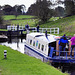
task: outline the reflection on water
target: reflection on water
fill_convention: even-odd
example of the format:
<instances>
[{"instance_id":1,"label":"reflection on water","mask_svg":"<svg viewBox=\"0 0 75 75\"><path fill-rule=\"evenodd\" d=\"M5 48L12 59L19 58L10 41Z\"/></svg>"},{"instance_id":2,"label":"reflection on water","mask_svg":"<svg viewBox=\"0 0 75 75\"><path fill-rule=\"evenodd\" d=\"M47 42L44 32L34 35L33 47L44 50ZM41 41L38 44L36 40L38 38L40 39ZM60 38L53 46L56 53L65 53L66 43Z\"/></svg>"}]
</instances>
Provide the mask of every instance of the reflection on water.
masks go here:
<instances>
[{"instance_id":1,"label":"reflection on water","mask_svg":"<svg viewBox=\"0 0 75 75\"><path fill-rule=\"evenodd\" d=\"M9 38L7 42L1 43L0 44L3 45L10 47L15 50L17 50L22 53L24 53L24 47L25 39L19 38L15 37L17 38Z\"/></svg>"}]
</instances>

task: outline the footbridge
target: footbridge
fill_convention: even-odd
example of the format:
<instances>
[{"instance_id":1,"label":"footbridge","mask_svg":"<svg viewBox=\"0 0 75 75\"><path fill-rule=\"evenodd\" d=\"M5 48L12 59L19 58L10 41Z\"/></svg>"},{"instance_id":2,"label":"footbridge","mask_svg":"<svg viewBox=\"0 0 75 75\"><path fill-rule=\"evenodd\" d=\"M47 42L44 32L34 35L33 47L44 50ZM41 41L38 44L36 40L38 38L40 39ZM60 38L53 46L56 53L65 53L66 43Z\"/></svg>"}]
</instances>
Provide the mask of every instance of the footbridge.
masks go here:
<instances>
[{"instance_id":1,"label":"footbridge","mask_svg":"<svg viewBox=\"0 0 75 75\"><path fill-rule=\"evenodd\" d=\"M48 33L51 34L59 34L59 28L55 27L57 28L39 28L39 32L42 32L43 33L47 30ZM7 30L10 31L18 31L22 33L22 32L27 30L26 29L24 26L7 26ZM37 32L37 28L35 27L29 27L29 31L32 32Z\"/></svg>"}]
</instances>

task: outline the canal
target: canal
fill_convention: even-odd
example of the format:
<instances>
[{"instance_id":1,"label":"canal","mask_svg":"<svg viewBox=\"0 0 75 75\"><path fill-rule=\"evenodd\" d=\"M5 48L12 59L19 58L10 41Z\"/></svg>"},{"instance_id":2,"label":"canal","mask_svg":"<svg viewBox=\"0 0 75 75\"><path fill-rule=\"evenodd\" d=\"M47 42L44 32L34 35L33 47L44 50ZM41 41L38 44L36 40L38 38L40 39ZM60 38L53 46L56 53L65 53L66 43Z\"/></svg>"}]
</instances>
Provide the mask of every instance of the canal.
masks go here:
<instances>
[{"instance_id":1,"label":"canal","mask_svg":"<svg viewBox=\"0 0 75 75\"><path fill-rule=\"evenodd\" d=\"M11 37L13 38L8 38L8 40L9 41L0 43L2 45L4 45L10 47L15 50L17 50L22 53L24 54L24 47L25 39L23 38Z\"/></svg>"}]
</instances>

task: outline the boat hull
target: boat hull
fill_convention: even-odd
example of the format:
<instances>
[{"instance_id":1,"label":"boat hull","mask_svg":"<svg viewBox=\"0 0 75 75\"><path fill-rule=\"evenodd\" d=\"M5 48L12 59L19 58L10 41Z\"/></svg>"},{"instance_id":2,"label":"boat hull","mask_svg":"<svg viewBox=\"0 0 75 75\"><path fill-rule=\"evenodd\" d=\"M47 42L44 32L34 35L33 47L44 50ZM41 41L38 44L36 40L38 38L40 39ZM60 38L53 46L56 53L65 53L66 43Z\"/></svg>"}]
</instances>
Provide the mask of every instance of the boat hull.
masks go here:
<instances>
[{"instance_id":1,"label":"boat hull","mask_svg":"<svg viewBox=\"0 0 75 75\"><path fill-rule=\"evenodd\" d=\"M59 56L51 57L44 55L34 50L34 49L30 48L29 46L25 45L25 54L29 55L28 55L42 60L43 62L50 62L50 63L70 63L71 64L75 63L75 58L69 58L69 59L65 58L64 56L61 56L60 58ZM58 57L59 57L59 58ZM63 58L64 57L64 58Z\"/></svg>"},{"instance_id":2,"label":"boat hull","mask_svg":"<svg viewBox=\"0 0 75 75\"><path fill-rule=\"evenodd\" d=\"M45 62L43 61L47 62L48 61L47 57L46 57L40 53L29 47L30 46L25 45L25 52L24 53L30 56L34 57L38 59L42 59L40 60L42 61Z\"/></svg>"}]
</instances>

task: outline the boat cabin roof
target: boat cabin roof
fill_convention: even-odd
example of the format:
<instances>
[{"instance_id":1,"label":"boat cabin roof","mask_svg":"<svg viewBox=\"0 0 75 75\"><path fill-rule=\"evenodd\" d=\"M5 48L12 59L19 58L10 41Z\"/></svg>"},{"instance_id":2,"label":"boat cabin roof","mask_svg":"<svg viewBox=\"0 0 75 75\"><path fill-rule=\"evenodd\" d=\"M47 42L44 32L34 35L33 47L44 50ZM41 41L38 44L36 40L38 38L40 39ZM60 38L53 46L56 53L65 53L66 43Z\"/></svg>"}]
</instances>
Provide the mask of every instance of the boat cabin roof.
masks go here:
<instances>
[{"instance_id":1,"label":"boat cabin roof","mask_svg":"<svg viewBox=\"0 0 75 75\"><path fill-rule=\"evenodd\" d=\"M26 35L30 38L31 37L33 37L33 39L37 39L41 41L43 41L47 43L50 43L56 41L56 36L51 34L47 34L47 35L46 37L45 33L41 33L35 32L36 33L31 33Z\"/></svg>"}]
</instances>

